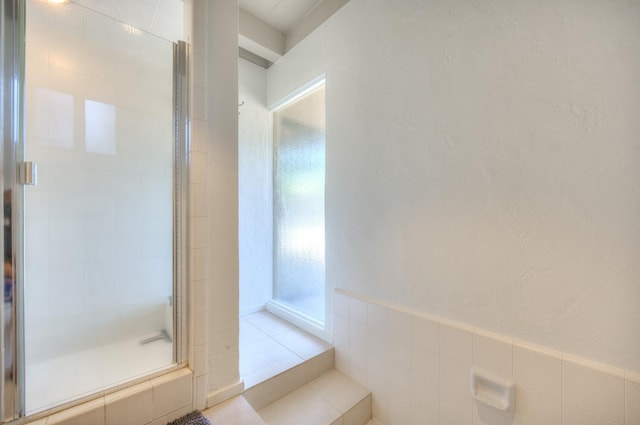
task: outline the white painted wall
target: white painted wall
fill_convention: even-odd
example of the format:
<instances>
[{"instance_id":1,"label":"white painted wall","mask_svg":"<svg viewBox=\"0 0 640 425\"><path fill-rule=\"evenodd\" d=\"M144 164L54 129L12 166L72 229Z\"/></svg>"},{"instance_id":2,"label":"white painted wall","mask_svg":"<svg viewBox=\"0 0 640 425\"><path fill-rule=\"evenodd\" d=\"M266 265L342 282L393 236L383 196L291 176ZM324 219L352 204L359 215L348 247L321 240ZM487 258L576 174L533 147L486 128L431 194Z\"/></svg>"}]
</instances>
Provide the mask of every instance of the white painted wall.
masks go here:
<instances>
[{"instance_id":1,"label":"white painted wall","mask_svg":"<svg viewBox=\"0 0 640 425\"><path fill-rule=\"evenodd\" d=\"M239 107L238 145L239 191L240 309L240 314L248 313L264 307L267 301L271 297L272 275L272 185L271 113L266 109L266 70L241 58L238 63L239 85L238 103L243 105Z\"/></svg>"},{"instance_id":2,"label":"white painted wall","mask_svg":"<svg viewBox=\"0 0 640 425\"><path fill-rule=\"evenodd\" d=\"M639 3L572 0L563 2L462 1L402 2L352 0L268 71L268 97L271 104L298 83L301 73L315 74L316 61L307 60L316 54L323 62L327 85L326 277L329 291L337 287L636 372L640 371L640 262L640 167L640 90L636 81L640 71L640 7Z\"/></svg>"}]
</instances>

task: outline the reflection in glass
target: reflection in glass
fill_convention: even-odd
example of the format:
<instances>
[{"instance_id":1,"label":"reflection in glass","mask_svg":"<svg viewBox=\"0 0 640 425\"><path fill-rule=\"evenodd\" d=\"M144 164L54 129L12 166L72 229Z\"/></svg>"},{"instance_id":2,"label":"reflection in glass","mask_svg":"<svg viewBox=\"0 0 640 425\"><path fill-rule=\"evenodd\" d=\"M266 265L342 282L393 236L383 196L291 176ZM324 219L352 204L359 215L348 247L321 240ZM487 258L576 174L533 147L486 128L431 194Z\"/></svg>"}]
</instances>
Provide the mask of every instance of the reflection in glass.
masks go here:
<instances>
[{"instance_id":1,"label":"reflection in glass","mask_svg":"<svg viewBox=\"0 0 640 425\"><path fill-rule=\"evenodd\" d=\"M85 144L87 152L101 154L112 155L116 155L116 110L114 105L113 105L87 99L85 101Z\"/></svg>"},{"instance_id":2,"label":"reflection in glass","mask_svg":"<svg viewBox=\"0 0 640 425\"><path fill-rule=\"evenodd\" d=\"M35 91L36 95L36 111L33 115L37 132L34 137L40 140L46 140L50 146L65 149L69 149L73 148L74 140L74 100L73 95L42 87L37 87Z\"/></svg>"},{"instance_id":3,"label":"reflection in glass","mask_svg":"<svg viewBox=\"0 0 640 425\"><path fill-rule=\"evenodd\" d=\"M325 170L325 122L324 85L274 114L274 266L275 270L274 299L320 322L324 322L325 285L324 192Z\"/></svg>"}]
</instances>

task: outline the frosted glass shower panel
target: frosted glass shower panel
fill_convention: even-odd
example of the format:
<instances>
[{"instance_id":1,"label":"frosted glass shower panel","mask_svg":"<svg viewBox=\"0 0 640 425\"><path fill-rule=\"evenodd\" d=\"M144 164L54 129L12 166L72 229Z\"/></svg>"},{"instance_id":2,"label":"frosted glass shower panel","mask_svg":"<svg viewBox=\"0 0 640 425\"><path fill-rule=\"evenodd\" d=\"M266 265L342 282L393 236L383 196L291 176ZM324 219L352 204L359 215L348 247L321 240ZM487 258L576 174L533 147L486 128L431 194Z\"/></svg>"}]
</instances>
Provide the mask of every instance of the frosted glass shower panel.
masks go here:
<instances>
[{"instance_id":1,"label":"frosted glass shower panel","mask_svg":"<svg viewBox=\"0 0 640 425\"><path fill-rule=\"evenodd\" d=\"M324 186L325 180L325 90L322 86L274 114L274 287L274 299L320 322L324 322L325 282Z\"/></svg>"}]
</instances>

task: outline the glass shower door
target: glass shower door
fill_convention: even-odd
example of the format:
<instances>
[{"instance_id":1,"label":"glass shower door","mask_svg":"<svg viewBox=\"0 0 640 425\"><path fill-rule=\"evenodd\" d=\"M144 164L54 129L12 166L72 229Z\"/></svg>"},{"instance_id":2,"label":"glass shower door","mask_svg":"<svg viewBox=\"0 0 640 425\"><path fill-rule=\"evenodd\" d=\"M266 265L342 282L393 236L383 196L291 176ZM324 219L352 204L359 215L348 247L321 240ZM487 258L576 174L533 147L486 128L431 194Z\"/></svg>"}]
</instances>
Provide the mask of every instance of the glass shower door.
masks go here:
<instances>
[{"instance_id":1,"label":"glass shower door","mask_svg":"<svg viewBox=\"0 0 640 425\"><path fill-rule=\"evenodd\" d=\"M37 165L33 180L24 187L24 345L26 413L34 413L172 366L175 362L173 338L173 236L174 138L173 43L74 3L56 4L34 0L26 1L25 133L23 151L24 159Z\"/></svg>"}]
</instances>

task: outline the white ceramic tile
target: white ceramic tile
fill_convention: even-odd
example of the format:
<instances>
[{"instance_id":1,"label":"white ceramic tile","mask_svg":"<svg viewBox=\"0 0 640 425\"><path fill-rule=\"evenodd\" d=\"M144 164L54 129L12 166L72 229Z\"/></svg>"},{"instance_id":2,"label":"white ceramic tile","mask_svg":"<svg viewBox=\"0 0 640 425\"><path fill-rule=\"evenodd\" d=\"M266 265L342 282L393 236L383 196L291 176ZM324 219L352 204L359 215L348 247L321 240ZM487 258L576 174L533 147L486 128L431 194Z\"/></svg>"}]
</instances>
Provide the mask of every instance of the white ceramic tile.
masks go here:
<instances>
[{"instance_id":1,"label":"white ceramic tile","mask_svg":"<svg viewBox=\"0 0 640 425\"><path fill-rule=\"evenodd\" d=\"M344 338L334 336L333 340L333 344L335 349L335 368L344 374L349 374L348 351L348 340Z\"/></svg>"},{"instance_id":2,"label":"white ceramic tile","mask_svg":"<svg viewBox=\"0 0 640 425\"><path fill-rule=\"evenodd\" d=\"M469 365L442 355L440 359L440 416L459 425L471 425L472 421L472 398L470 392L470 369ZM471 339L470 333L468 338Z\"/></svg>"},{"instance_id":3,"label":"white ceramic tile","mask_svg":"<svg viewBox=\"0 0 640 425\"><path fill-rule=\"evenodd\" d=\"M202 120L207 120L206 98L206 94L204 89L199 88L195 88L191 92L192 96L191 105L192 117L193 119Z\"/></svg>"},{"instance_id":4,"label":"white ceramic tile","mask_svg":"<svg viewBox=\"0 0 640 425\"><path fill-rule=\"evenodd\" d=\"M210 420L212 424L232 424L255 425L264 425L263 421L260 417L242 396L237 396L202 412L205 417Z\"/></svg>"},{"instance_id":5,"label":"white ceramic tile","mask_svg":"<svg viewBox=\"0 0 640 425\"><path fill-rule=\"evenodd\" d=\"M192 365L194 376L198 377L204 375L206 372L206 345L198 345L193 348L193 365Z\"/></svg>"},{"instance_id":6,"label":"white ceramic tile","mask_svg":"<svg viewBox=\"0 0 640 425\"><path fill-rule=\"evenodd\" d=\"M640 424L640 384L635 383L628 380L625 382L626 410L626 425L636 424Z\"/></svg>"},{"instance_id":7,"label":"white ceramic tile","mask_svg":"<svg viewBox=\"0 0 640 425\"><path fill-rule=\"evenodd\" d=\"M265 407L296 389L300 388L308 382L309 370L308 363L303 363L292 367L288 367L281 373L268 376L263 380L259 381L256 386L253 382L245 380L245 391L243 395L250 404L257 410L261 409Z\"/></svg>"},{"instance_id":8,"label":"white ceramic tile","mask_svg":"<svg viewBox=\"0 0 640 425\"><path fill-rule=\"evenodd\" d=\"M388 313L389 309L383 306L377 305L379 304L367 303L367 325L370 332L378 332L383 335L386 335L388 325L387 322Z\"/></svg>"},{"instance_id":9,"label":"white ceramic tile","mask_svg":"<svg viewBox=\"0 0 640 425\"><path fill-rule=\"evenodd\" d=\"M389 423L388 411L387 406L387 393L382 393L376 390L375 395L372 391L372 416L376 418L380 423L385 424Z\"/></svg>"},{"instance_id":10,"label":"white ceramic tile","mask_svg":"<svg viewBox=\"0 0 640 425\"><path fill-rule=\"evenodd\" d=\"M158 4L158 0L142 0L134 2L122 2L119 12L119 17L122 21L141 29L145 31L149 31L151 27L152 21L154 15L148 11L152 10L155 11Z\"/></svg>"},{"instance_id":11,"label":"white ceramic tile","mask_svg":"<svg viewBox=\"0 0 640 425\"><path fill-rule=\"evenodd\" d=\"M353 363L349 365L349 372L348 376L360 384L366 387L367 385L368 374L367 365L366 361L358 363ZM362 359L365 360L367 359Z\"/></svg>"},{"instance_id":12,"label":"white ceramic tile","mask_svg":"<svg viewBox=\"0 0 640 425\"><path fill-rule=\"evenodd\" d=\"M367 314L367 359L368 381L370 383L372 373L378 378L382 377L380 373L386 371L387 367L388 351L388 330L387 321L388 309L376 304L369 303ZM374 400L374 405L378 405L377 400ZM375 380L379 383L379 378Z\"/></svg>"},{"instance_id":13,"label":"white ceramic tile","mask_svg":"<svg viewBox=\"0 0 640 425\"><path fill-rule=\"evenodd\" d=\"M387 403L389 422L390 425L395 425L410 424L411 420L412 410L411 406L412 402L411 391L411 375L409 371L405 372L391 369L388 375L388 384Z\"/></svg>"},{"instance_id":14,"label":"white ceramic tile","mask_svg":"<svg viewBox=\"0 0 640 425\"><path fill-rule=\"evenodd\" d=\"M186 406L170 413L147 424L148 425L166 425L166 424L184 416L193 411L192 406Z\"/></svg>"},{"instance_id":15,"label":"white ceramic tile","mask_svg":"<svg viewBox=\"0 0 640 425\"><path fill-rule=\"evenodd\" d=\"M114 17L118 15L119 4L120 2L116 0L82 0L81 3L86 7L108 16Z\"/></svg>"},{"instance_id":16,"label":"white ceramic tile","mask_svg":"<svg viewBox=\"0 0 640 425\"><path fill-rule=\"evenodd\" d=\"M183 15L184 11L182 6L183 2L179 0L160 0L156 14L151 28L153 33L172 41L183 40Z\"/></svg>"},{"instance_id":17,"label":"white ceramic tile","mask_svg":"<svg viewBox=\"0 0 640 425\"><path fill-rule=\"evenodd\" d=\"M514 344L514 380L518 385L522 385L557 399L561 398L562 366L561 357L516 344Z\"/></svg>"},{"instance_id":18,"label":"white ceramic tile","mask_svg":"<svg viewBox=\"0 0 640 425\"><path fill-rule=\"evenodd\" d=\"M373 416L386 425L388 422L388 371L384 363L378 363L379 357L375 356L375 353L370 353L367 377L367 388L372 392L372 404Z\"/></svg>"},{"instance_id":19,"label":"white ceramic tile","mask_svg":"<svg viewBox=\"0 0 640 425\"><path fill-rule=\"evenodd\" d=\"M205 152L194 151L190 153L190 183L201 184L207 184L207 153Z\"/></svg>"},{"instance_id":20,"label":"white ceramic tile","mask_svg":"<svg viewBox=\"0 0 640 425\"><path fill-rule=\"evenodd\" d=\"M334 338L336 337L348 340L349 334L349 320L347 316L345 316L334 314L333 327L333 334Z\"/></svg>"},{"instance_id":21,"label":"white ceramic tile","mask_svg":"<svg viewBox=\"0 0 640 425\"><path fill-rule=\"evenodd\" d=\"M207 142L206 121L195 119L190 120L191 136L191 151L207 152Z\"/></svg>"},{"instance_id":22,"label":"white ceramic tile","mask_svg":"<svg viewBox=\"0 0 640 425\"><path fill-rule=\"evenodd\" d=\"M192 61L192 65L191 69L192 73L192 84L194 87L205 88L206 86L206 78L205 80L206 69L204 56L199 54L191 54Z\"/></svg>"},{"instance_id":23,"label":"white ceramic tile","mask_svg":"<svg viewBox=\"0 0 640 425\"><path fill-rule=\"evenodd\" d=\"M365 323L350 320L349 327L349 347L348 358L349 364L363 364L367 356L367 327Z\"/></svg>"},{"instance_id":24,"label":"white ceramic tile","mask_svg":"<svg viewBox=\"0 0 640 425\"><path fill-rule=\"evenodd\" d=\"M201 313L205 312L207 307L206 302L207 298L206 297L206 283L199 281L201 282L195 282L192 284L193 292L193 313Z\"/></svg>"},{"instance_id":25,"label":"white ceramic tile","mask_svg":"<svg viewBox=\"0 0 640 425\"><path fill-rule=\"evenodd\" d=\"M267 425L298 425L302 423L313 425L325 425L333 422L341 417L341 413L308 386L304 386L260 410L258 412Z\"/></svg>"},{"instance_id":26,"label":"white ceramic tile","mask_svg":"<svg viewBox=\"0 0 640 425\"><path fill-rule=\"evenodd\" d=\"M146 382L126 389L110 395L105 396L106 425L135 425L147 423L152 420L152 387L150 383Z\"/></svg>"},{"instance_id":27,"label":"white ceramic tile","mask_svg":"<svg viewBox=\"0 0 640 425\"><path fill-rule=\"evenodd\" d=\"M309 359L331 348L330 344L299 329L293 329L293 330L278 334L273 336L274 339L289 350L303 359Z\"/></svg>"},{"instance_id":28,"label":"white ceramic tile","mask_svg":"<svg viewBox=\"0 0 640 425\"><path fill-rule=\"evenodd\" d=\"M364 399L369 392L367 389L338 371L334 370L326 373L309 383L309 386L339 411L345 413L360 401Z\"/></svg>"},{"instance_id":29,"label":"white ceramic tile","mask_svg":"<svg viewBox=\"0 0 640 425\"><path fill-rule=\"evenodd\" d=\"M192 216L198 216L202 217L208 215L208 198L207 189L206 185L200 184L189 184L190 196L190 212Z\"/></svg>"},{"instance_id":30,"label":"white ceramic tile","mask_svg":"<svg viewBox=\"0 0 640 425\"><path fill-rule=\"evenodd\" d=\"M240 356L240 373L245 382L246 388L250 388L259 383L301 363L304 360L271 338L265 337L247 342L243 338ZM259 357L254 353L260 353Z\"/></svg>"},{"instance_id":31,"label":"white ceramic tile","mask_svg":"<svg viewBox=\"0 0 640 425\"><path fill-rule=\"evenodd\" d=\"M361 425L366 423L372 417L371 395L369 394L362 400L345 413L343 417L343 425Z\"/></svg>"},{"instance_id":32,"label":"white ceramic tile","mask_svg":"<svg viewBox=\"0 0 640 425\"><path fill-rule=\"evenodd\" d=\"M439 325L437 322L421 317L413 315L411 319L411 337L412 353L423 355L427 353L439 353Z\"/></svg>"},{"instance_id":33,"label":"white ceramic tile","mask_svg":"<svg viewBox=\"0 0 640 425\"><path fill-rule=\"evenodd\" d=\"M201 410L206 407L207 391L207 377L204 375L194 378L193 389L194 398L193 400L193 404L195 408Z\"/></svg>"},{"instance_id":34,"label":"white ceramic tile","mask_svg":"<svg viewBox=\"0 0 640 425\"><path fill-rule=\"evenodd\" d=\"M48 425L105 425L105 416L104 399L102 398L68 409L50 416L47 422Z\"/></svg>"},{"instance_id":35,"label":"white ceramic tile","mask_svg":"<svg viewBox=\"0 0 640 425\"><path fill-rule=\"evenodd\" d=\"M187 369L182 369L157 378L151 381L153 388L153 418L159 418L171 412L191 404L192 400L192 373Z\"/></svg>"},{"instance_id":36,"label":"white ceramic tile","mask_svg":"<svg viewBox=\"0 0 640 425\"><path fill-rule=\"evenodd\" d=\"M193 316L193 345L201 345L206 343L207 323L207 316L204 312L202 313L194 313Z\"/></svg>"},{"instance_id":37,"label":"white ceramic tile","mask_svg":"<svg viewBox=\"0 0 640 425\"><path fill-rule=\"evenodd\" d=\"M239 319L239 338L241 365L242 363L242 358L245 357L249 358L255 357L256 351L256 343L261 340L271 339L271 338L252 324L242 317Z\"/></svg>"},{"instance_id":38,"label":"white ceramic tile","mask_svg":"<svg viewBox=\"0 0 640 425\"><path fill-rule=\"evenodd\" d=\"M624 423L624 379L620 377L611 375L568 360L563 360L563 402L617 423Z\"/></svg>"},{"instance_id":39,"label":"white ceramic tile","mask_svg":"<svg viewBox=\"0 0 640 425\"><path fill-rule=\"evenodd\" d=\"M625 375L625 380L630 381L628 382L634 383L640 385L640 375L632 372L626 371L624 375Z\"/></svg>"},{"instance_id":40,"label":"white ceramic tile","mask_svg":"<svg viewBox=\"0 0 640 425\"><path fill-rule=\"evenodd\" d=\"M194 23L193 28L193 32L192 37L193 35L192 44L193 54L204 55L206 52L206 30L204 25L199 23Z\"/></svg>"},{"instance_id":41,"label":"white ceramic tile","mask_svg":"<svg viewBox=\"0 0 640 425\"><path fill-rule=\"evenodd\" d=\"M350 297L349 300L349 315L350 321L355 321L363 324L367 324L367 305L368 303L362 300L356 298Z\"/></svg>"},{"instance_id":42,"label":"white ceramic tile","mask_svg":"<svg viewBox=\"0 0 640 425\"><path fill-rule=\"evenodd\" d=\"M569 405L564 405L563 410L563 425L622 425L622 423L618 423L612 422Z\"/></svg>"},{"instance_id":43,"label":"white ceramic tile","mask_svg":"<svg viewBox=\"0 0 640 425\"><path fill-rule=\"evenodd\" d=\"M206 14L206 4L209 2L206 0L193 0L193 10L194 22L202 24L206 26L207 25Z\"/></svg>"},{"instance_id":44,"label":"white ceramic tile","mask_svg":"<svg viewBox=\"0 0 640 425\"><path fill-rule=\"evenodd\" d=\"M439 335L440 339L440 354L468 365L472 365L472 332L442 323L441 322Z\"/></svg>"},{"instance_id":45,"label":"white ceramic tile","mask_svg":"<svg viewBox=\"0 0 640 425\"><path fill-rule=\"evenodd\" d=\"M411 388L412 408L414 413L412 417L418 417L429 412L438 411L439 407L439 358L437 354L427 353L412 358Z\"/></svg>"},{"instance_id":46,"label":"white ceramic tile","mask_svg":"<svg viewBox=\"0 0 640 425\"><path fill-rule=\"evenodd\" d=\"M190 227L191 236L189 242L190 248L204 248L208 246L209 228L209 217L198 217L200 216L191 218L192 225Z\"/></svg>"},{"instance_id":47,"label":"white ceramic tile","mask_svg":"<svg viewBox=\"0 0 640 425\"><path fill-rule=\"evenodd\" d=\"M349 299L351 298L344 294L336 292L334 295L334 305L333 303L334 314L345 317L349 318Z\"/></svg>"},{"instance_id":48,"label":"white ceramic tile","mask_svg":"<svg viewBox=\"0 0 640 425\"><path fill-rule=\"evenodd\" d=\"M412 412L411 425L432 425L439 424L439 417L438 410L431 410L423 406L418 406L412 405Z\"/></svg>"},{"instance_id":49,"label":"white ceramic tile","mask_svg":"<svg viewBox=\"0 0 640 425\"><path fill-rule=\"evenodd\" d=\"M391 309L388 313L388 362L390 369L399 373L404 374L409 373L411 369L411 316L403 312L397 310Z\"/></svg>"},{"instance_id":50,"label":"white ceramic tile","mask_svg":"<svg viewBox=\"0 0 640 425\"><path fill-rule=\"evenodd\" d=\"M259 329L268 335L273 336L296 329L298 329L295 326L276 316L267 311L262 311L244 316L245 319L254 325Z\"/></svg>"},{"instance_id":51,"label":"white ceramic tile","mask_svg":"<svg viewBox=\"0 0 640 425\"><path fill-rule=\"evenodd\" d=\"M520 386L516 386L515 398L515 420L523 425L535 425L539 424L552 425L562 425L562 407L560 399L555 399Z\"/></svg>"},{"instance_id":52,"label":"white ceramic tile","mask_svg":"<svg viewBox=\"0 0 640 425\"><path fill-rule=\"evenodd\" d=\"M482 335L473 334L473 365L508 380L511 380L513 367L513 348L512 343Z\"/></svg>"},{"instance_id":53,"label":"white ceramic tile","mask_svg":"<svg viewBox=\"0 0 640 425\"><path fill-rule=\"evenodd\" d=\"M208 265L208 248L200 248L196 249L190 249L190 270L192 274L192 281L200 281L206 279L208 275L209 270Z\"/></svg>"},{"instance_id":54,"label":"white ceramic tile","mask_svg":"<svg viewBox=\"0 0 640 425\"><path fill-rule=\"evenodd\" d=\"M474 400L473 407L473 416L472 421L473 425L513 425L513 418L509 415L478 402Z\"/></svg>"}]
</instances>

